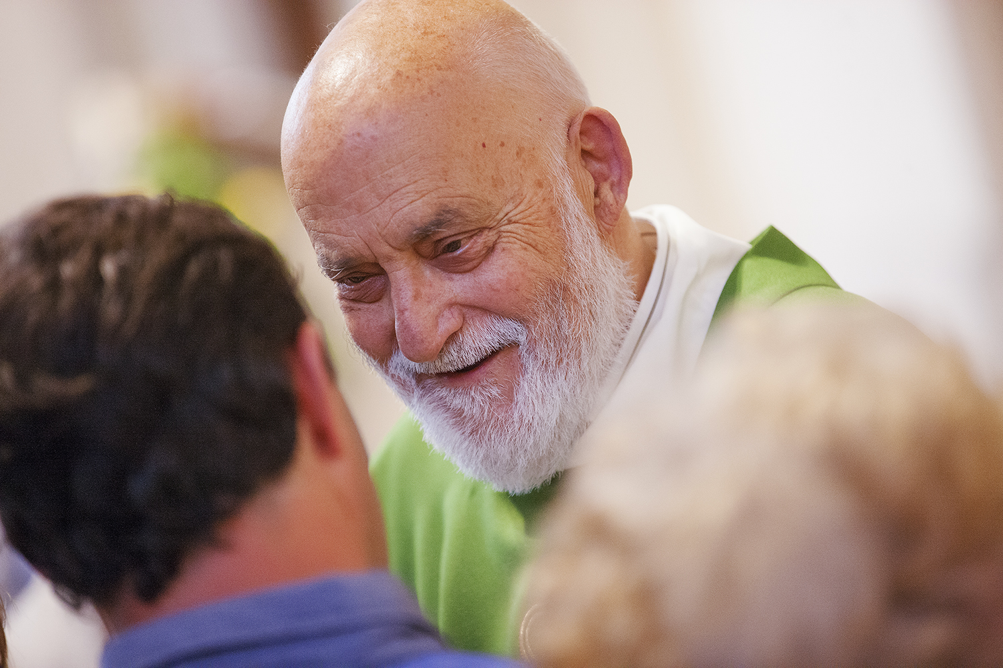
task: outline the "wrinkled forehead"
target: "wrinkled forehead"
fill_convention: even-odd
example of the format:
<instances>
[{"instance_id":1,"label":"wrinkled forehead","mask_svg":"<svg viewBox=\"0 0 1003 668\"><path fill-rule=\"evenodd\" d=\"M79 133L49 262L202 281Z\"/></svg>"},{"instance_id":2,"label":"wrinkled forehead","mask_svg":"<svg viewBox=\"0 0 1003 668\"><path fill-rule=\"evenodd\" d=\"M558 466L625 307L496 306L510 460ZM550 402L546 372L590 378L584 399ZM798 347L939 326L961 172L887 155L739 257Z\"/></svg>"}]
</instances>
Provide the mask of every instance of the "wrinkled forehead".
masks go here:
<instances>
[{"instance_id":1,"label":"wrinkled forehead","mask_svg":"<svg viewBox=\"0 0 1003 668\"><path fill-rule=\"evenodd\" d=\"M392 198L420 198L432 193L457 196L513 188L516 180L546 167L548 156L541 140L542 129L532 127L533 121L543 125L543 117L526 119L501 90L473 91L468 82L439 77L422 85L411 85L405 94L400 89L385 98L376 97L312 110L313 117L300 130L305 138L287 162L287 183L292 201L308 229L313 220L362 214Z\"/></svg>"}]
</instances>

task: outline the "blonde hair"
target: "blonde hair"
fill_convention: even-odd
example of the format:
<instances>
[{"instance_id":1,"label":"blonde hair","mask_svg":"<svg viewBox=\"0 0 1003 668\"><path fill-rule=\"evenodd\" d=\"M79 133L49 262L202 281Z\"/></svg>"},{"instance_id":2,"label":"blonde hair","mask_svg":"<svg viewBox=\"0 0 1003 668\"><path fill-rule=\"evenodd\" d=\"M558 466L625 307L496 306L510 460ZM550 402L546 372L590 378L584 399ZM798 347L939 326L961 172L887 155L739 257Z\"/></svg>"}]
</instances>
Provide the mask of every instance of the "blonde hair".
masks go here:
<instances>
[{"instance_id":1,"label":"blonde hair","mask_svg":"<svg viewBox=\"0 0 1003 668\"><path fill-rule=\"evenodd\" d=\"M665 403L647 407L639 429L610 436L572 476L544 522L539 556L529 575L530 623L525 640L540 666L1003 665L1003 553L1003 421L998 405L977 386L959 354L934 343L902 321L878 310L812 309L738 313L708 346L697 380L679 395L669 420L652 418L667 411Z\"/></svg>"}]
</instances>

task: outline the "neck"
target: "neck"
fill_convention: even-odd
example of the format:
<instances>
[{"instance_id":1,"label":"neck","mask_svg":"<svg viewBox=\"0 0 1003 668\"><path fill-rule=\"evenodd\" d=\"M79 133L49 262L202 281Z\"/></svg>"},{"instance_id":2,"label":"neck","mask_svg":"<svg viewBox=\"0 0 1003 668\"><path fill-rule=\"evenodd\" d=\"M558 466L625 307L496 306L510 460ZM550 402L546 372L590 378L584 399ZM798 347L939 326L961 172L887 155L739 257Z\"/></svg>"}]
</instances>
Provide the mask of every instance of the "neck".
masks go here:
<instances>
[{"instance_id":1,"label":"neck","mask_svg":"<svg viewBox=\"0 0 1003 668\"><path fill-rule=\"evenodd\" d=\"M635 301L640 301L652 271L657 253L657 233L651 224L646 221L633 219L628 211L624 208L616 227L619 238L615 240L617 253L627 263L631 273Z\"/></svg>"},{"instance_id":2,"label":"neck","mask_svg":"<svg viewBox=\"0 0 1003 668\"><path fill-rule=\"evenodd\" d=\"M334 490L317 489L325 480L288 480L299 476L295 471L250 500L236 516L221 526L216 544L196 550L186 558L179 574L154 602L145 602L129 591L120 596L113 605L100 611L109 632L115 634L138 624L221 600L306 579L345 572L356 572L384 566L369 548L355 508Z\"/></svg>"}]
</instances>

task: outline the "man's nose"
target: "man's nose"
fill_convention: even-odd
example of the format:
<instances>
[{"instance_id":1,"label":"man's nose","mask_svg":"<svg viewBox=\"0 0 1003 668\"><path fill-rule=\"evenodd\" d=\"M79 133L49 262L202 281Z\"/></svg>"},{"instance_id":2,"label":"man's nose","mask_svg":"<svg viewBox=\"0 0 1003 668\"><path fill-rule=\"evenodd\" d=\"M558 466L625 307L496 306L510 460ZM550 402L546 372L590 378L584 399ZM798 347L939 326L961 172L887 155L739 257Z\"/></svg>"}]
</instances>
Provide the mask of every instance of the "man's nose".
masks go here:
<instances>
[{"instance_id":1,"label":"man's nose","mask_svg":"<svg viewBox=\"0 0 1003 668\"><path fill-rule=\"evenodd\" d=\"M391 287L393 305L396 342L402 354L413 362L430 362L437 358L447 339L462 327L462 315L454 303L451 289L441 281L435 281L424 272L416 272L408 277L398 276L399 281Z\"/></svg>"}]
</instances>

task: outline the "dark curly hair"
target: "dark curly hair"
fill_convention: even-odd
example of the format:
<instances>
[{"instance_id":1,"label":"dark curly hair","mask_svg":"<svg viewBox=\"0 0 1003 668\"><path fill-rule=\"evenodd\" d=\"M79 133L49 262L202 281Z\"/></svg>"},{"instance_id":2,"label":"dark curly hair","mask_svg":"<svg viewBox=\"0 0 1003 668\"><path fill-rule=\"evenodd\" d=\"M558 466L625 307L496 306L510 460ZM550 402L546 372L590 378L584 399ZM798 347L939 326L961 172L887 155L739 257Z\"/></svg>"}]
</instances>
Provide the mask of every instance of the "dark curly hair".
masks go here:
<instances>
[{"instance_id":1,"label":"dark curly hair","mask_svg":"<svg viewBox=\"0 0 1003 668\"><path fill-rule=\"evenodd\" d=\"M0 236L0 514L10 542L75 606L85 599L107 606L128 586L145 602L156 599L177 574L184 557L196 547L214 544L216 528L263 485L277 478L290 463L296 436L296 405L287 356L307 315L285 263L268 241L238 224L226 211L207 203L176 200L166 194L159 198L86 196L57 201L5 228Z\"/></svg>"}]
</instances>

